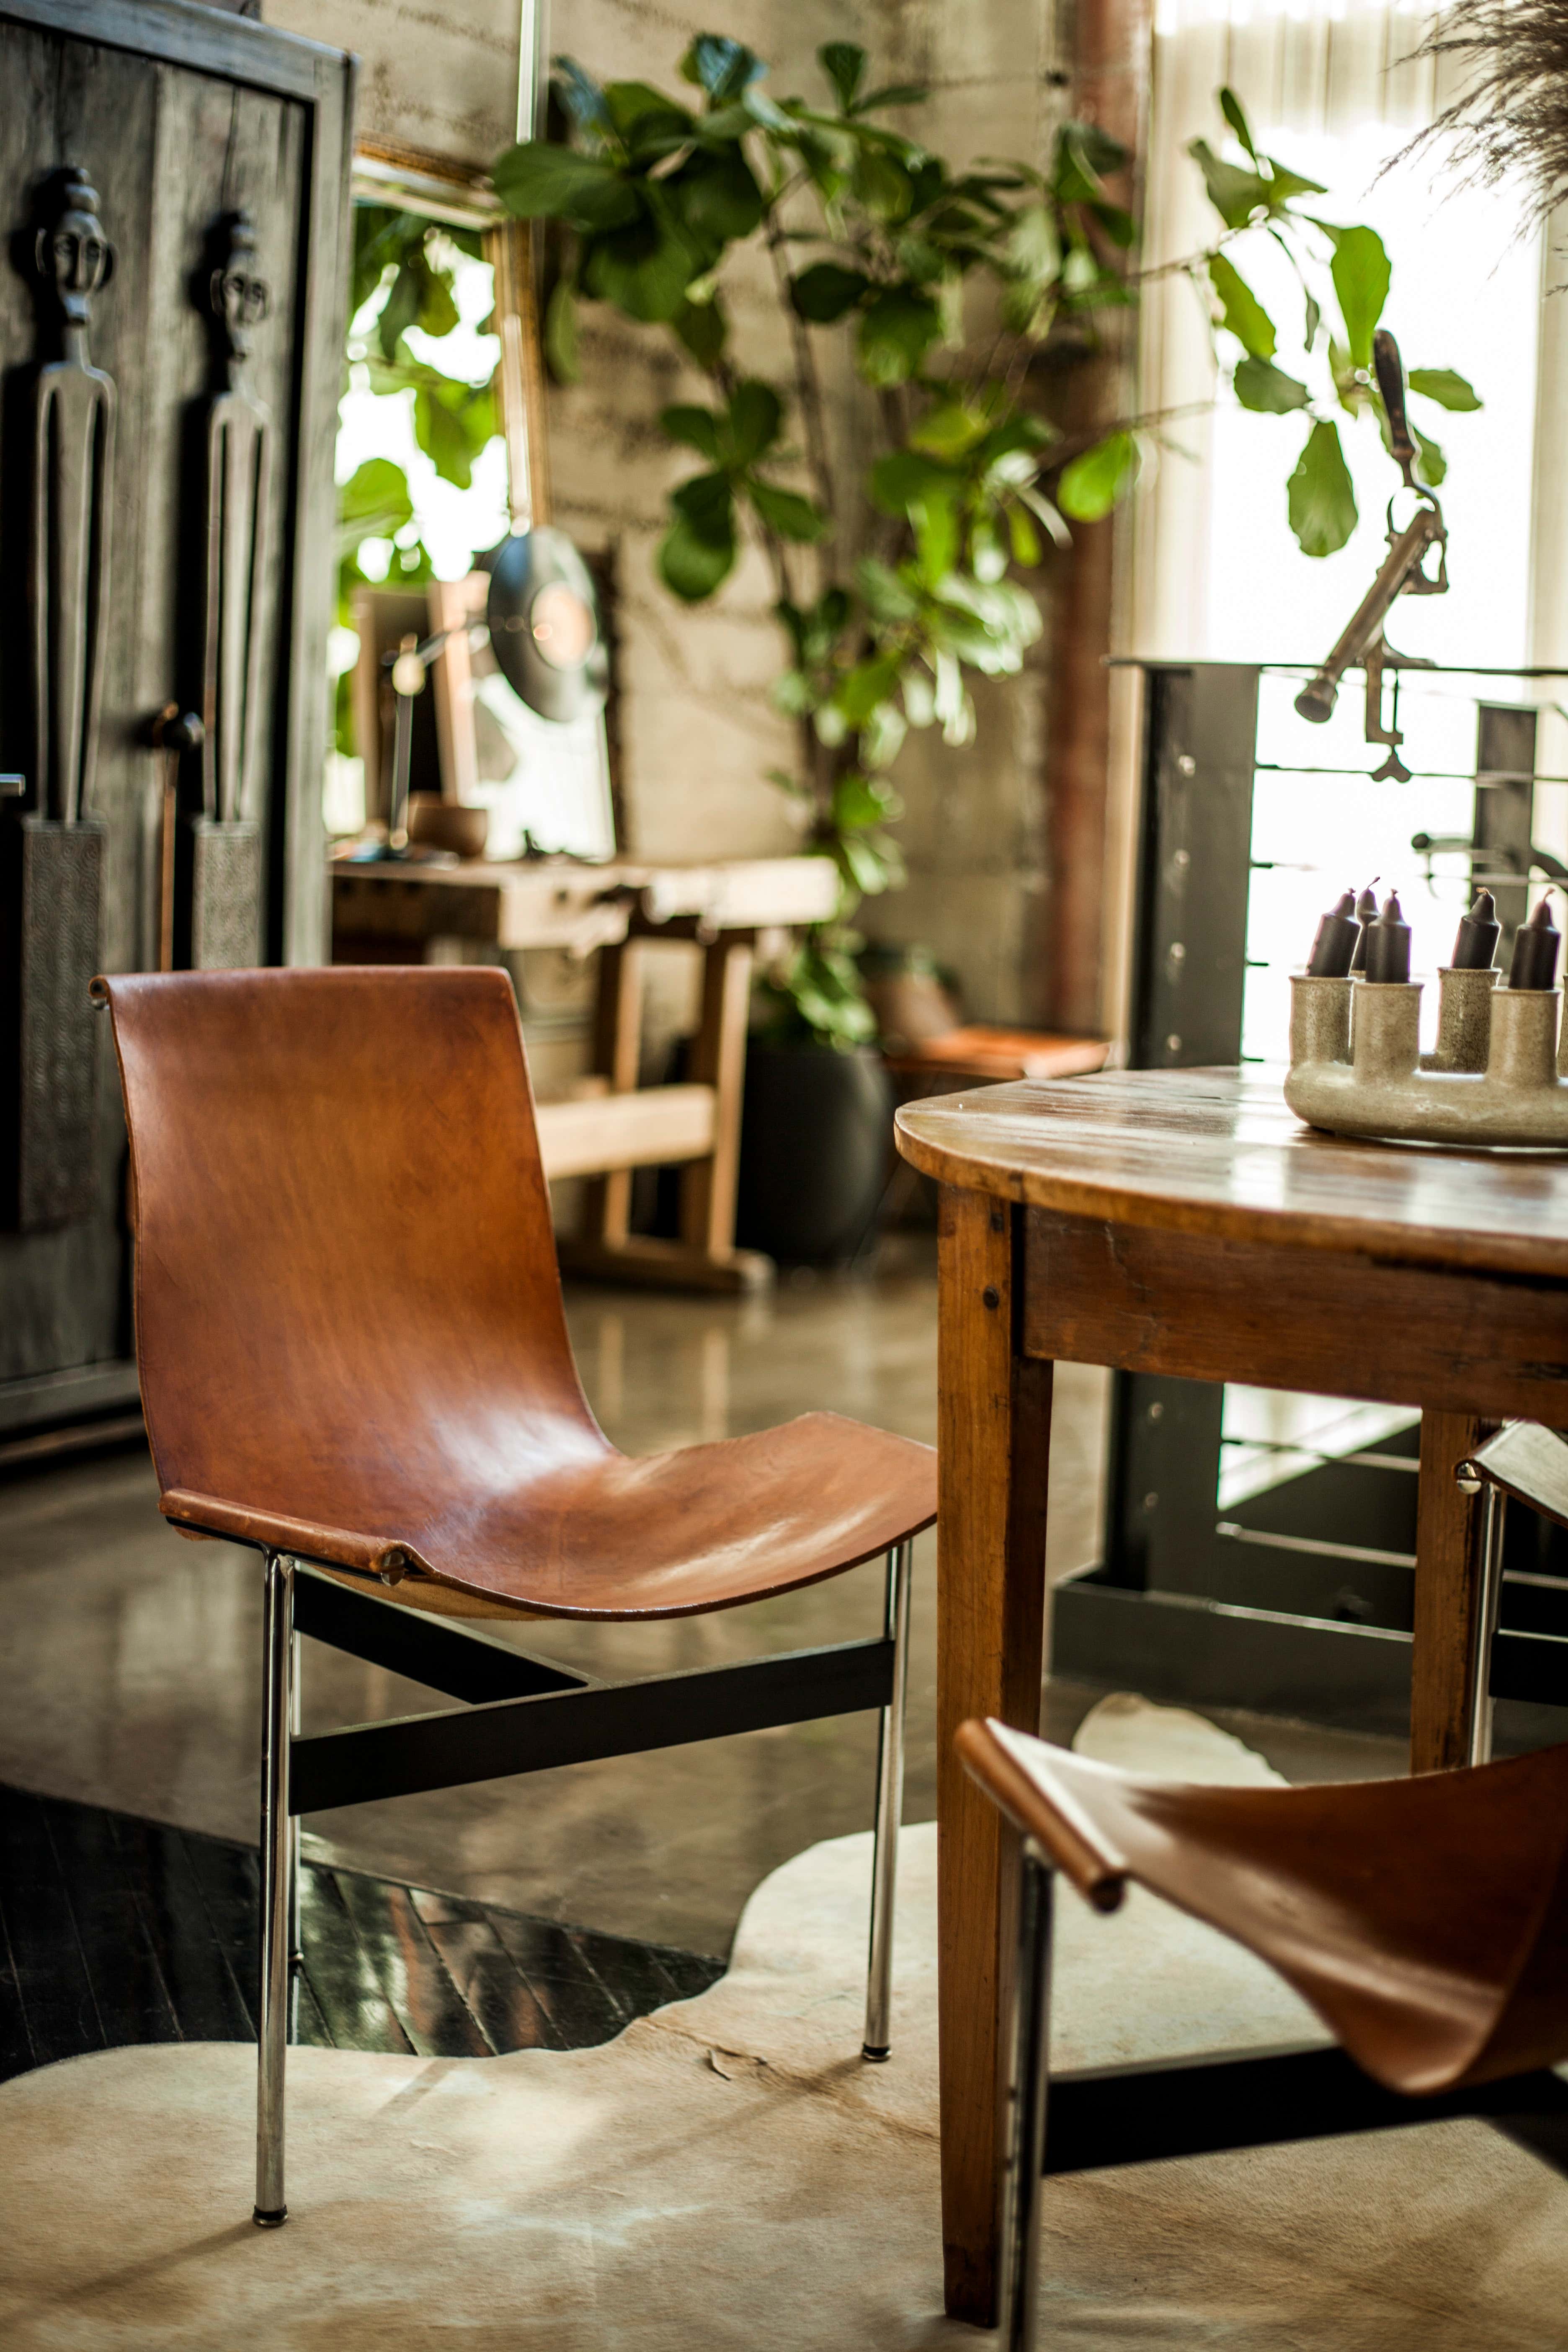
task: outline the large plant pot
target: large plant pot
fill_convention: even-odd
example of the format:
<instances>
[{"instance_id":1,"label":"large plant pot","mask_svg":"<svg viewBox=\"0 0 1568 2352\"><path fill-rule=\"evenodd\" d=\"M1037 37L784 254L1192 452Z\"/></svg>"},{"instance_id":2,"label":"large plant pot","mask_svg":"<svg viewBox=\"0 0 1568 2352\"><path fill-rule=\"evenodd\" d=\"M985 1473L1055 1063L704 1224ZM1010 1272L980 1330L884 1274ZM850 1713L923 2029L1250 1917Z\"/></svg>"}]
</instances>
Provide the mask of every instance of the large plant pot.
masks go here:
<instances>
[{"instance_id":1,"label":"large plant pot","mask_svg":"<svg viewBox=\"0 0 1568 2352\"><path fill-rule=\"evenodd\" d=\"M737 1242L783 1260L820 1262L847 1259L870 1229L888 1176L892 1148L893 1095L881 1058L870 1047L844 1051L804 1045L774 1045L752 1039L748 1049L739 1179Z\"/></svg>"}]
</instances>

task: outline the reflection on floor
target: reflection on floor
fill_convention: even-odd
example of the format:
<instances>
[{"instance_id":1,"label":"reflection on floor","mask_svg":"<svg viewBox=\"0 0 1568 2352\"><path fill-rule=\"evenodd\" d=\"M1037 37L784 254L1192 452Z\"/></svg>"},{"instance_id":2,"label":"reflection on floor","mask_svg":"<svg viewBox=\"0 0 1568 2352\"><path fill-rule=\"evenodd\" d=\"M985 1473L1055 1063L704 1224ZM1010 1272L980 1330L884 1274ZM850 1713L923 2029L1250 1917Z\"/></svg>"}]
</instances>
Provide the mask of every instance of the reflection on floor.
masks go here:
<instances>
[{"instance_id":1,"label":"reflection on floor","mask_svg":"<svg viewBox=\"0 0 1568 2352\"><path fill-rule=\"evenodd\" d=\"M259 1582L253 1553L179 1539L157 1517L155 1481L144 1453L126 1453L20 1476L0 1488L0 1781L246 1843L256 1838ZM875 1720L862 1715L337 1811L306 1823L307 1851L322 1864L441 1889L461 1899L711 1955L723 1955L746 1895L767 1872L813 1841L869 1825ZM931 1255L917 1249L889 1256L872 1276L785 1282L772 1298L735 1301L576 1289L568 1300L573 1336L589 1399L615 1443L637 1454L755 1429L824 1406L929 1441L935 1436L935 1285ZM524 1645L602 1674L673 1669L869 1633L880 1616L880 1570L874 1565L798 1594L716 1616L642 1627L529 1626ZM1092 1559L1098 1538L1106 1381L1098 1370L1060 1367L1052 1433L1052 1576ZM302 1675L306 1729L422 1711L431 1695L387 1673L307 1642ZM933 1543L917 1546L906 1819L934 1812ZM1401 1769L1394 1744L1304 1738L1312 1762L1279 1752L1274 1728L1247 1733L1288 1772ZM1093 1694L1048 1691L1050 1735L1068 1734Z\"/></svg>"},{"instance_id":2,"label":"reflection on floor","mask_svg":"<svg viewBox=\"0 0 1568 2352\"><path fill-rule=\"evenodd\" d=\"M0 1788L0 2080L96 2049L180 2041L255 2041L259 1876L255 1849L120 1813ZM580 2049L609 2041L637 2015L706 1990L721 1971L717 1960L516 1915L416 1887L306 1863L301 1889L303 1969L296 1974L290 2039L300 2043L427 2056L482 2056L526 2048Z\"/></svg>"}]
</instances>

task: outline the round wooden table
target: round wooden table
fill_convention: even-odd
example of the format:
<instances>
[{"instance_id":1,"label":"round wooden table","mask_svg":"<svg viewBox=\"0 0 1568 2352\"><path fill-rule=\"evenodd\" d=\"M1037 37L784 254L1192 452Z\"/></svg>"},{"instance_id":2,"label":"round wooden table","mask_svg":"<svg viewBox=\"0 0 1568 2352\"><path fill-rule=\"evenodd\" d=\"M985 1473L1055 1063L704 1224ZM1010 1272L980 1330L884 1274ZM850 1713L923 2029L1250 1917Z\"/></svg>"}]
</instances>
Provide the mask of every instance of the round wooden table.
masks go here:
<instances>
[{"instance_id":1,"label":"round wooden table","mask_svg":"<svg viewBox=\"0 0 1568 2352\"><path fill-rule=\"evenodd\" d=\"M907 1107L897 1116L900 1151L940 1184L939 1770L942 2178L948 2311L980 2326L994 2325L997 2192L1013 1951L1001 1817L957 1766L952 1736L971 1716L1038 1728L1044 1622L1043 1563L1053 1362L1058 1359L1205 1381L1227 1381L1420 1407L1422 1420L1413 1651L1412 1769L1443 1769L1467 1759L1474 1675L1479 1507L1454 1477L1489 1424L1509 1416L1568 1425L1568 1161L1542 1155L1387 1147L1309 1131L1285 1108L1279 1071L1128 1072L982 1088Z\"/></svg>"}]
</instances>

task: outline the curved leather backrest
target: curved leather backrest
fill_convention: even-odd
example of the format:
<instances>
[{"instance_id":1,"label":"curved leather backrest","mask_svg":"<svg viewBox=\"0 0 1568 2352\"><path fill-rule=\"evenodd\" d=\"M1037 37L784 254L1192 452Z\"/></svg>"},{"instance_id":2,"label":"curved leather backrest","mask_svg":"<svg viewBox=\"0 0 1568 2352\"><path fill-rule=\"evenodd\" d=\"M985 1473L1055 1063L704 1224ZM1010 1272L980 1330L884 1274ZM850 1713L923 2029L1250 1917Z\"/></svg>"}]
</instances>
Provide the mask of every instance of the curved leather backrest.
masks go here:
<instances>
[{"instance_id":1,"label":"curved leather backrest","mask_svg":"<svg viewBox=\"0 0 1568 2352\"><path fill-rule=\"evenodd\" d=\"M495 969L351 968L116 977L98 984L111 1007L131 1136L135 1193L137 1343L144 1408L160 1485L361 1537L325 1554L372 1563L378 1529L415 1542L437 1511L445 1522L550 1468L610 1452L580 1391L567 1337L519 1020L508 977Z\"/></svg>"}]
</instances>

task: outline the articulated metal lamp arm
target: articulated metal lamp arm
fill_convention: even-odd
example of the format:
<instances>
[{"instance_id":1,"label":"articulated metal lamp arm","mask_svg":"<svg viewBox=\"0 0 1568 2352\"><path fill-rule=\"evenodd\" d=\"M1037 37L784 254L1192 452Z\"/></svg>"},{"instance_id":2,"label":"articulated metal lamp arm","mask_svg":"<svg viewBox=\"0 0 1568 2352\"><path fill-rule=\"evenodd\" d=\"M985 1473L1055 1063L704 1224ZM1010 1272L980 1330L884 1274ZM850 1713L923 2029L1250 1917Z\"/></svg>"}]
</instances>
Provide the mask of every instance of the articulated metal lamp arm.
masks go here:
<instances>
[{"instance_id":1,"label":"articulated metal lamp arm","mask_svg":"<svg viewBox=\"0 0 1568 2352\"><path fill-rule=\"evenodd\" d=\"M1339 685L1345 670L1363 663L1380 648L1386 616L1396 597L1403 593L1442 593L1447 587L1446 567L1429 580L1422 569L1431 546L1446 547L1447 532L1436 499L1423 492L1426 502L1402 531L1392 535L1389 550L1369 590L1323 665L1295 698L1299 715L1315 723L1325 723L1335 708Z\"/></svg>"}]
</instances>

